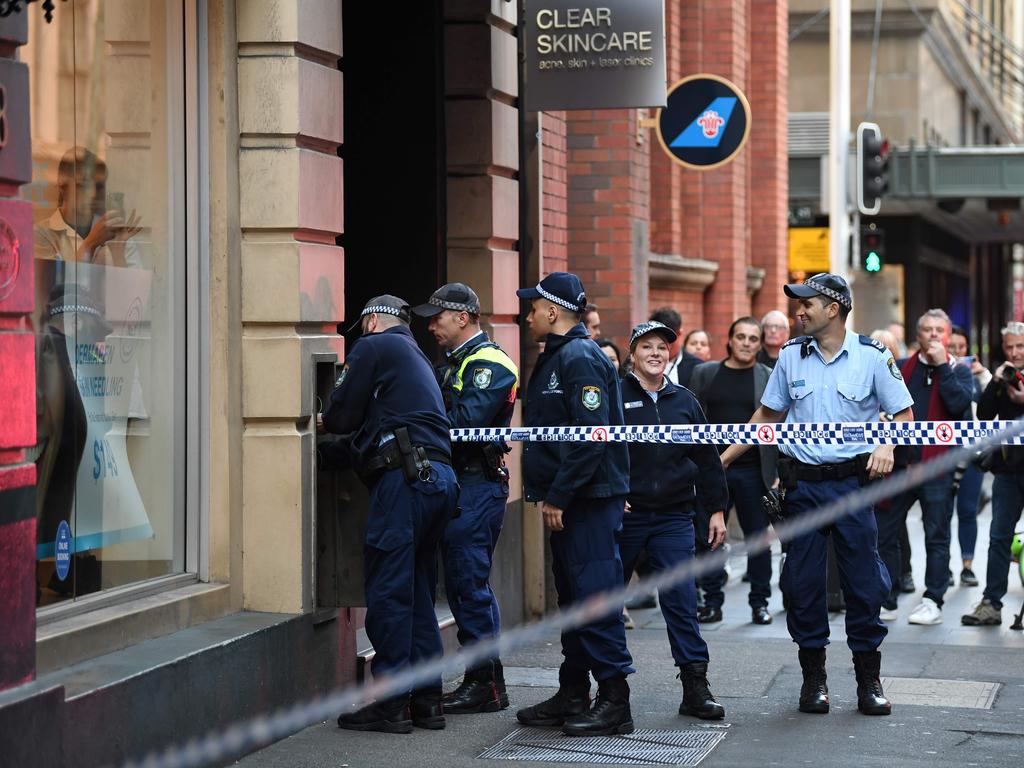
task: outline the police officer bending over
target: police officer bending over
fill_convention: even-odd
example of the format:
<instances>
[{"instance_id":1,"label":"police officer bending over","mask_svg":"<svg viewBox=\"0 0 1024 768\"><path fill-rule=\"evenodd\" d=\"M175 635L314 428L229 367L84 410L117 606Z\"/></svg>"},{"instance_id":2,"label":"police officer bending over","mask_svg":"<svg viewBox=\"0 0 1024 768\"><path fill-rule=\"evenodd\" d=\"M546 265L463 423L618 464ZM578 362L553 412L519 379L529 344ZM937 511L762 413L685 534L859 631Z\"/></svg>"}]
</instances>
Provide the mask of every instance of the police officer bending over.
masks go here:
<instances>
[{"instance_id":1,"label":"police officer bending over","mask_svg":"<svg viewBox=\"0 0 1024 768\"><path fill-rule=\"evenodd\" d=\"M629 508L625 515L620 540L625 582L629 580L641 551L647 551L651 572L666 571L694 557L694 525L695 503L698 497L710 516L708 543L713 550L724 541L726 533L724 514L728 501L726 477L715 446L654 443L629 443L630 467ZM633 371L622 380L625 421L629 425L700 424L707 423L696 397L686 388L672 383L665 374L670 347L678 334L660 322L649 321L633 328L630 343ZM724 709L712 696L707 682L708 648L700 633L694 577L685 582L659 592L661 609L666 622L673 659L679 668L684 693L679 713L706 719L724 718Z\"/></svg>"},{"instance_id":2,"label":"police officer bending over","mask_svg":"<svg viewBox=\"0 0 1024 768\"><path fill-rule=\"evenodd\" d=\"M845 329L845 320L852 307L851 293L844 278L824 272L807 279L802 285L785 285L786 295L799 301L796 318L805 335L785 343L751 423L776 423L784 417L790 423L878 421L880 410L894 415L897 421L911 421L912 400L893 357L881 343ZM828 713L829 704L825 667L825 650L829 634L826 594L826 535L833 534L846 608L847 642L853 653L859 711L871 715L890 715L891 707L880 685L880 645L888 630L878 614L890 587L889 577L878 555L876 523L870 506L841 517L825 531L817 530L791 540L779 583L789 602L786 624L797 646L804 680L799 705L801 712ZM878 446L869 454L865 445L780 445L779 474L784 496L783 513L788 519L823 506L869 482L893 471L893 445ZM750 446L734 445L722 454L726 467Z\"/></svg>"},{"instance_id":3,"label":"police officer bending over","mask_svg":"<svg viewBox=\"0 0 1024 768\"><path fill-rule=\"evenodd\" d=\"M493 553L502 528L509 490L504 454L509 451L503 440L491 443L463 442L452 445L454 464L460 487L460 515L448 523L442 542L447 598L457 623L459 642L463 644L497 636L500 630L499 606L489 584ZM438 372L445 407L452 428L508 427L513 413L519 378L515 363L479 328L480 302L474 291L463 283L450 283L437 290L425 304L415 307L412 313L429 319L429 328L449 360ZM509 704L500 660L494 658L467 670L461 685L443 699L445 713L456 714L499 711Z\"/></svg>"},{"instance_id":4,"label":"police officer bending over","mask_svg":"<svg viewBox=\"0 0 1024 768\"><path fill-rule=\"evenodd\" d=\"M434 609L437 546L457 501L458 487L451 465L449 426L440 392L429 361L418 348L409 329L409 306L397 297L386 295L372 299L361 313L362 338L351 348L322 421L328 431L347 436L359 475L371 492L365 544L366 631L374 647L373 676L396 674L417 663L440 656L443 650ZM440 677L417 690L378 702L352 714L341 714L337 723L344 729L408 733L416 726L433 729L444 728Z\"/></svg>"},{"instance_id":5,"label":"police officer bending over","mask_svg":"<svg viewBox=\"0 0 1024 768\"><path fill-rule=\"evenodd\" d=\"M627 444L620 442L529 442L524 444L523 464L525 499L540 503L545 524L550 529L554 577L560 608L577 603L594 594L621 588L624 576L615 534L621 525L629 477ZM533 302L527 320L534 339L545 344L528 386L523 418L527 426L587 426L623 424L618 377L613 366L579 321L587 302L583 286L575 274L555 272L547 276L535 288L519 289L518 295ZM554 697L516 713L520 723L532 726L561 726L568 735L609 735L634 731L626 676L633 672L619 605L587 624L561 634L563 661L559 674L560 688ZM598 682L598 696L594 707L590 707L590 672Z\"/></svg>"}]
</instances>

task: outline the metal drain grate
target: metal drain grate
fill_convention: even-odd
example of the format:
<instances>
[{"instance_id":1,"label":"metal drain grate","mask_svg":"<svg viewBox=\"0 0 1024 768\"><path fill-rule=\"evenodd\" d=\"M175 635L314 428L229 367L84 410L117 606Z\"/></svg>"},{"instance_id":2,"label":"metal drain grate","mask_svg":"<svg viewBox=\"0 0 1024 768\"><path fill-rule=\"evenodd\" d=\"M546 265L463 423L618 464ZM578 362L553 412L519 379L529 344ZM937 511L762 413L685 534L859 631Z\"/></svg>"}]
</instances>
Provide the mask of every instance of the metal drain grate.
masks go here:
<instances>
[{"instance_id":1,"label":"metal drain grate","mask_svg":"<svg viewBox=\"0 0 1024 768\"><path fill-rule=\"evenodd\" d=\"M724 729L674 730L638 730L629 735L605 737L569 737L552 730L536 728L519 728L496 744L479 755L479 759L493 759L615 765L697 766L725 737Z\"/></svg>"}]
</instances>

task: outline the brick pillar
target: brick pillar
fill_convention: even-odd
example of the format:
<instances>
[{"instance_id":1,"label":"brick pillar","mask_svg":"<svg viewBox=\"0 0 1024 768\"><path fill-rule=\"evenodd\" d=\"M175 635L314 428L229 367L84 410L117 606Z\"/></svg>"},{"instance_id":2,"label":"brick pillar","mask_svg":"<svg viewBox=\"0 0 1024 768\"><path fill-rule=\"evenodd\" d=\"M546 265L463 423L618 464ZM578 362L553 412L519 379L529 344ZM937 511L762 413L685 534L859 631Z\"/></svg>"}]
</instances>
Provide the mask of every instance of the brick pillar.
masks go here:
<instances>
[{"instance_id":1,"label":"brick pillar","mask_svg":"<svg viewBox=\"0 0 1024 768\"><path fill-rule=\"evenodd\" d=\"M342 141L342 75L336 66L342 51L341 1L317 3L322 12L312 13L304 0L249 0L237 4L240 226L241 230L242 408L243 581L245 609L293 613L312 609L311 551L314 389L312 355L319 352L341 352L342 340L334 331L343 314L343 253L334 240L343 230L343 173L337 150Z\"/></svg>"},{"instance_id":2,"label":"brick pillar","mask_svg":"<svg viewBox=\"0 0 1024 768\"><path fill-rule=\"evenodd\" d=\"M754 312L758 318L770 310L787 306L781 289L788 277L787 213L788 209L787 91L788 73L788 27L787 4L778 0L750 0L750 87L748 93L754 118L747 150L750 154L750 229L752 265L765 271L764 283L753 297Z\"/></svg>"},{"instance_id":3,"label":"brick pillar","mask_svg":"<svg viewBox=\"0 0 1024 768\"><path fill-rule=\"evenodd\" d=\"M17 199L20 185L31 182L31 152L29 128L29 91L27 66L14 60L18 46L27 42L27 14L39 11L33 7L0 20L0 85L4 87L5 101L0 116L7 142L0 150L0 381L4 387L0 404L0 629L0 691L34 679L35 673L36 518L35 465L26 460L25 449L36 443L36 397L34 332L30 318L34 305L33 237L31 204Z\"/></svg>"},{"instance_id":4,"label":"brick pillar","mask_svg":"<svg viewBox=\"0 0 1024 768\"><path fill-rule=\"evenodd\" d=\"M542 190L541 276L551 272L568 270L568 161L566 111L544 113L541 117Z\"/></svg>"}]
</instances>

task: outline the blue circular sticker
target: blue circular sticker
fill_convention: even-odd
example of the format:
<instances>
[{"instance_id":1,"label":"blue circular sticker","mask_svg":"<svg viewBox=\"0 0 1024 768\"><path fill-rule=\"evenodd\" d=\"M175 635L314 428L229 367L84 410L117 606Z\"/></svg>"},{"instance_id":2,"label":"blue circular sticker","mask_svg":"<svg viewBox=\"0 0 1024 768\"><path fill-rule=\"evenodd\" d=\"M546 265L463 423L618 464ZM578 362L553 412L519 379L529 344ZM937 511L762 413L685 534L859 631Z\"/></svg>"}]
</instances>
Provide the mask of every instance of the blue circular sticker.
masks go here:
<instances>
[{"instance_id":1,"label":"blue circular sticker","mask_svg":"<svg viewBox=\"0 0 1024 768\"><path fill-rule=\"evenodd\" d=\"M71 533L70 528L67 522L62 520L59 525L57 530L55 544L55 553L56 573L60 581L64 581L67 577L69 572L71 560Z\"/></svg>"},{"instance_id":2,"label":"blue circular sticker","mask_svg":"<svg viewBox=\"0 0 1024 768\"><path fill-rule=\"evenodd\" d=\"M706 170L718 167L732 160L747 141L750 129L750 107L744 94L730 81L714 75L702 74L685 78L676 83L670 90L667 97L667 106L658 110L656 121L657 134L662 148L675 163L691 169Z\"/></svg>"}]
</instances>

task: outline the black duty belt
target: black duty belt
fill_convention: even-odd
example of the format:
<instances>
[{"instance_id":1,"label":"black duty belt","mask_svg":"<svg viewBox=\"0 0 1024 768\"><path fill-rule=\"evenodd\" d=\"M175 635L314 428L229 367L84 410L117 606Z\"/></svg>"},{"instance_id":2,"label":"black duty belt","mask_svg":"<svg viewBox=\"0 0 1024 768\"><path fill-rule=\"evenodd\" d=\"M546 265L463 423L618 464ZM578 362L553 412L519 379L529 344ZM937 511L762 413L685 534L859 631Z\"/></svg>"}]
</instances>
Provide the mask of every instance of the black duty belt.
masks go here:
<instances>
[{"instance_id":1,"label":"black duty belt","mask_svg":"<svg viewBox=\"0 0 1024 768\"><path fill-rule=\"evenodd\" d=\"M842 480L859 474L858 459L854 458L840 463L816 465L806 463L793 459L792 464L797 480L807 482L818 482L830 480Z\"/></svg>"},{"instance_id":2,"label":"black duty belt","mask_svg":"<svg viewBox=\"0 0 1024 768\"><path fill-rule=\"evenodd\" d=\"M387 471L401 468L403 463L401 454L396 450L394 451L385 451L364 462L360 469L360 475L370 475L379 471ZM423 447L428 461L452 465L451 457L445 452L435 448Z\"/></svg>"}]
</instances>

